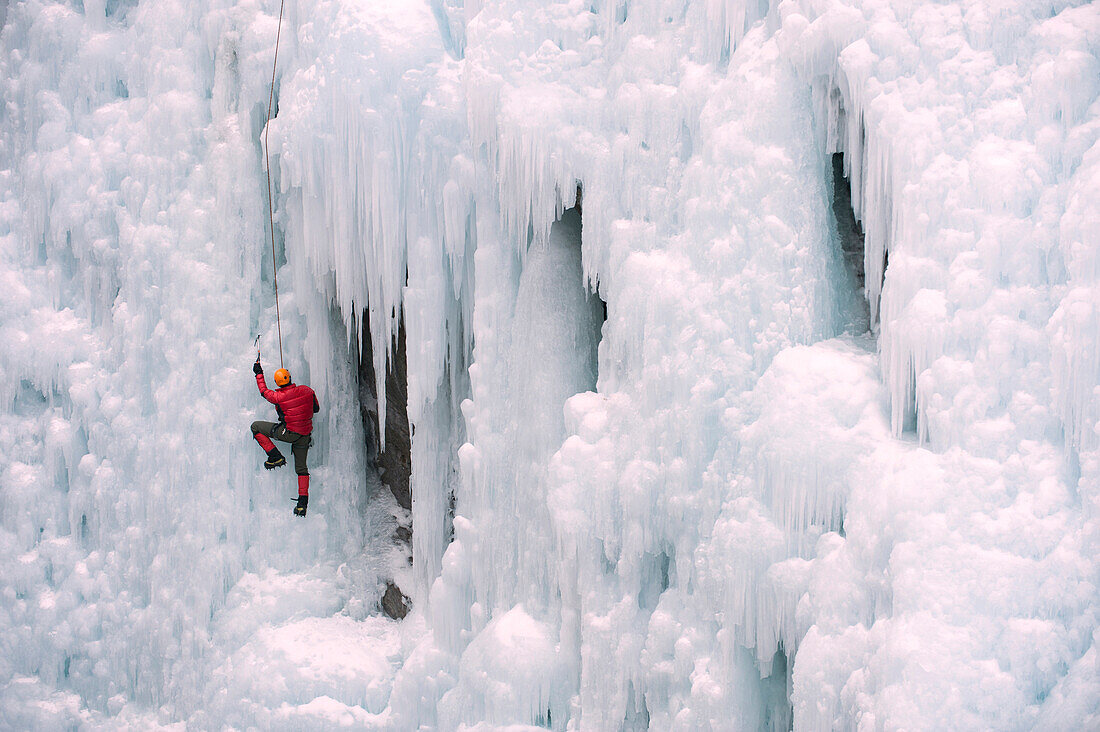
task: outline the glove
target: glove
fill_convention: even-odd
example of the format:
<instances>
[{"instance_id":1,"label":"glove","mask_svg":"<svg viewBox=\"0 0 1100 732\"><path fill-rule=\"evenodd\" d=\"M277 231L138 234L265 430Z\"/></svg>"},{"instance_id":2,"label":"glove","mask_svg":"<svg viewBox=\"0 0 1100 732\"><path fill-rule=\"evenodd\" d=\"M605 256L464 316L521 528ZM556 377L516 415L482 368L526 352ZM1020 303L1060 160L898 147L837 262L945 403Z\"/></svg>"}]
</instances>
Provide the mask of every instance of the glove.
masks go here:
<instances>
[{"instance_id":1,"label":"glove","mask_svg":"<svg viewBox=\"0 0 1100 732\"><path fill-rule=\"evenodd\" d=\"M253 369L255 375L263 375L263 370L259 359L254 363Z\"/></svg>"}]
</instances>

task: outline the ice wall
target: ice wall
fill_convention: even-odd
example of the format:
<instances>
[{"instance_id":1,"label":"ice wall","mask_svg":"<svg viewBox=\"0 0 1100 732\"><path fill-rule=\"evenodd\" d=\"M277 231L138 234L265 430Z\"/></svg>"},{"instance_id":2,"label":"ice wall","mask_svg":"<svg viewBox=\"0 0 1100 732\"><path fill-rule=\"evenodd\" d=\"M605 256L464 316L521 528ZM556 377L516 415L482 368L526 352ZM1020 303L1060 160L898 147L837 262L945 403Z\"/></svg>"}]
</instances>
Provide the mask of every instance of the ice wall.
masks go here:
<instances>
[{"instance_id":1,"label":"ice wall","mask_svg":"<svg viewBox=\"0 0 1100 732\"><path fill-rule=\"evenodd\" d=\"M413 436L414 523L425 530L413 533L418 553L419 587L425 587L438 572L447 529L448 485L453 482L453 456L463 435L456 402L464 396L469 345L463 317L471 307L463 296L470 287L472 251L470 177L458 67L446 54L429 6L413 2L397 6L320 2L292 11L291 26L299 29L299 49L280 94L281 113L273 124L272 140L287 200L282 216L288 232L287 249L302 288L319 286L339 306L349 339L359 337L358 324L365 322L372 337L380 415L386 413L384 379L402 308L407 326L409 419L420 428Z\"/></svg>"},{"instance_id":2,"label":"ice wall","mask_svg":"<svg viewBox=\"0 0 1100 732\"><path fill-rule=\"evenodd\" d=\"M609 304L596 391L565 403L568 436L552 458L548 505L557 540L544 575L558 580L561 603L539 616L526 592L510 598L556 643L572 696L568 724L590 729L787 726L822 729L874 726L1009 728L1092 719L1088 670L1096 608L1091 459L1082 454L1083 426L1094 432L1095 342L1088 236L1077 229L1096 131L1096 11L1090 6L783 2L757 12L756 6L556 5L529 13L512 3L484 3L465 27L465 77L472 139L484 158L506 240L539 242L579 181L585 186L583 265ZM433 600L438 636L490 633L502 611L471 599L498 582L485 565L509 572L495 540L511 541L498 507L507 492L479 497L484 481L459 495L456 538ZM865 267L873 334L832 342L847 293L839 291L834 226L826 214L828 153L844 152L855 211L866 233ZM481 338L499 339L501 328L478 321L475 303L474 424L486 422L478 382L493 366L481 358ZM507 476L506 461L485 465L492 435L471 429L468 474ZM517 264L501 253L492 278L514 281ZM505 721L533 723L535 712L521 706ZM742 35L741 12L765 20ZM471 683L460 677L455 694L471 695Z\"/></svg>"},{"instance_id":3,"label":"ice wall","mask_svg":"<svg viewBox=\"0 0 1100 732\"><path fill-rule=\"evenodd\" d=\"M494 608L517 603L538 623L548 624L571 700L567 707L544 698L554 727L617 728L784 725L785 679L763 681L746 642L723 630L716 619L717 599L705 595L693 568L701 540L712 532L725 488L719 479L700 485L723 435L723 416L745 402L745 390L783 347L834 335L840 324L840 261L830 233L825 149L815 140L811 93L781 60L774 42L758 30L743 40L755 50L718 69L705 44L642 9L601 37L598 18L577 6L566 35L547 43L534 26L518 32L507 7L484 8L467 30L467 67L473 135L488 134L489 166L497 169L505 234L524 242L522 222L531 217L538 247L541 217L570 204L575 179L583 181L585 275L608 301L596 390L563 401L567 436L550 460L549 492L528 498L528 480L512 478L492 447L506 432L485 430L494 421L512 424L522 409L497 402L504 377L491 375L481 333L499 341L502 315L485 324L475 303L475 364L470 447L462 456L472 475L487 475L460 495L455 510L465 521L447 555L470 570L445 572L433 596L433 613L441 604L476 634L492 633ZM499 559L500 542L514 541L517 555L533 546L546 566L541 575L559 586L476 597L475 612L463 616L461 586L497 587L516 565ZM517 512L499 509L510 493L522 496L519 524L537 517L545 500L556 541L547 549L526 530L509 540ZM493 269L495 282L527 269L504 249ZM539 59L500 82L494 74L507 57ZM520 708L494 722L532 722L535 712ZM479 236L476 278L481 289L482 259L494 256ZM473 692L461 675L453 694L463 699ZM494 482L509 486L493 495L478 494ZM497 112L479 129L485 106ZM498 294L484 312L500 313ZM734 582L744 579L728 568L720 573ZM531 364L543 360L529 349Z\"/></svg>"},{"instance_id":4,"label":"ice wall","mask_svg":"<svg viewBox=\"0 0 1100 732\"><path fill-rule=\"evenodd\" d=\"M778 2L288 2L277 80L278 115L270 127L286 356L323 397L311 518L294 523L243 430L258 412L247 369L255 331L274 350L259 146L277 8L276 3L27 3L12 4L4 28L0 248L4 463L0 469L1 719L11 726L63 724L476 729L509 725L580 729L1086 728L1097 721L1095 508L1100 470L1100 345L1096 207L1100 12L1090 3L785 0ZM364 455L350 342L367 323L380 396L399 321L406 323L413 504L413 567L395 567ZM843 153L862 230L870 333L850 333L852 292L831 207L832 153ZM400 626L373 619L381 579L398 572L415 610Z\"/></svg>"},{"instance_id":5,"label":"ice wall","mask_svg":"<svg viewBox=\"0 0 1100 732\"><path fill-rule=\"evenodd\" d=\"M89 3L12 3L2 35L3 155L0 274L4 282L0 311L2 390L0 468L0 607L2 727L55 729L81 725L149 727L189 718L202 709L225 719L226 658L247 643L259 626L314 615L330 616L357 594L369 609L374 582L361 552L371 519L361 516L362 460L358 452L330 450L329 434L355 440L358 428L346 344L326 327L328 299L288 286L282 295L287 365L300 380L312 383L326 408L311 459L314 487L310 518L296 521L289 512L295 489L291 475L263 475L247 424L274 415L257 396L250 369L253 337L259 332L269 374L278 358L275 336L257 140L267 93L262 69L271 59L274 19L256 7L217 3ZM274 658L267 674L257 665L249 672L276 685L283 671ZM307 318L319 324L303 339Z\"/></svg>"}]
</instances>

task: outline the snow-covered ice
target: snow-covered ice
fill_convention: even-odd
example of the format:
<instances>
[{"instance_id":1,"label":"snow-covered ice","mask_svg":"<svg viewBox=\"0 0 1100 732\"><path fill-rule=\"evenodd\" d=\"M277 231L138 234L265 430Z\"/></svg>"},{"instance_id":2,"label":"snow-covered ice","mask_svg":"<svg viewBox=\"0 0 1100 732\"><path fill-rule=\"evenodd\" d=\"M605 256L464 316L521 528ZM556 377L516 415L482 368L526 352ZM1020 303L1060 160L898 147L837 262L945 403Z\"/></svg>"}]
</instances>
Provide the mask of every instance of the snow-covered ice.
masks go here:
<instances>
[{"instance_id":1,"label":"snow-covered ice","mask_svg":"<svg viewBox=\"0 0 1100 732\"><path fill-rule=\"evenodd\" d=\"M0 7L0 728L525 729L1087 729L1100 725L1100 535L1100 5L1078 0L714 0L703 3L607 0L287 0L276 72L277 114L270 123L275 232L273 263L261 145L280 4L275 0L11 0ZM271 267L278 267L285 365L320 395L309 517L291 516L292 475L265 472L247 425L271 416L249 373L257 334L268 368L279 358ZM366 323L383 415L387 366L405 327L414 562L392 541L398 509L379 479L360 417L357 343ZM378 607L388 580L412 598L411 615L393 622ZM833 154L841 154L858 232L835 215L849 200L833 181ZM844 252L863 246L861 272Z\"/></svg>"}]
</instances>

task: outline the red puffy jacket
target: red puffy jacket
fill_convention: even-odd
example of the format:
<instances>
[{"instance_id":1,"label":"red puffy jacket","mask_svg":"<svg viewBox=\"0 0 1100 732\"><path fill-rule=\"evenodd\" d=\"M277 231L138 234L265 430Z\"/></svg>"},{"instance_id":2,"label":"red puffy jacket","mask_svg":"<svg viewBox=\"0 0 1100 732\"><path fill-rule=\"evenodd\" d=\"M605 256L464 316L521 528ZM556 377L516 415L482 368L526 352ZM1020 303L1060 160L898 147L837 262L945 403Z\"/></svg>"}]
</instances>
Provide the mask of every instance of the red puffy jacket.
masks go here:
<instances>
[{"instance_id":1,"label":"red puffy jacket","mask_svg":"<svg viewBox=\"0 0 1100 732\"><path fill-rule=\"evenodd\" d=\"M257 385L262 396L268 401L275 404L281 416L285 421L287 429L298 434L306 435L312 433L312 415L319 411L319 405L315 393L310 387L302 385L288 384L273 391L267 388L263 373L256 375Z\"/></svg>"}]
</instances>

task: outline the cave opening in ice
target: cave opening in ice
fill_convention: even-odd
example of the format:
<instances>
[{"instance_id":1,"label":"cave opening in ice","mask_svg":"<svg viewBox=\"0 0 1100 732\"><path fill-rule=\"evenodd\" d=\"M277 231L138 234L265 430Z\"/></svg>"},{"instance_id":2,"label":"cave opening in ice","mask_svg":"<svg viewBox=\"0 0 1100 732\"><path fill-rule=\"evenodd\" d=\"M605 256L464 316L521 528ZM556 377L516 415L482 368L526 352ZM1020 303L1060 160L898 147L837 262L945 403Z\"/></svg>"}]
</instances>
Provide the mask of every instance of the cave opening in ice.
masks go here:
<instances>
[{"instance_id":1,"label":"cave opening in ice","mask_svg":"<svg viewBox=\"0 0 1100 732\"><path fill-rule=\"evenodd\" d=\"M592 376L592 382L587 391L596 391L598 376L598 346L602 340L603 328L608 319L608 309L606 300L600 295L598 282L590 279L585 281L582 268L581 275L583 288L588 306L586 309L588 317L581 318L581 328L589 331L582 335L578 344L587 355ZM579 183L576 188L574 205L564 211L552 227L550 235L559 237L583 260L582 252L583 232L583 188Z\"/></svg>"},{"instance_id":2,"label":"cave opening in ice","mask_svg":"<svg viewBox=\"0 0 1100 732\"><path fill-rule=\"evenodd\" d=\"M388 359L384 382L385 396L385 414L379 414L378 382L375 369L372 339L368 331L367 318L363 319L363 332L359 341L358 386L360 409L368 458L398 505L406 511L412 510L409 480L411 468L411 438L407 407L407 393L408 389L405 324L403 315L398 321L398 330ZM406 526L406 532L411 531L411 526Z\"/></svg>"},{"instance_id":3,"label":"cave opening in ice","mask_svg":"<svg viewBox=\"0 0 1100 732\"><path fill-rule=\"evenodd\" d=\"M364 313L361 336L358 340L357 388L366 456L366 469L370 474L365 484L369 487L380 485L384 489L364 498L382 501L384 511L393 517L392 541L411 564L412 502L410 479L412 466L411 449L411 428L408 416L408 387L405 320L403 314L398 319L398 326L386 364L384 383L384 399L379 399L379 383L374 365L373 340L369 331L369 317ZM388 576L381 603L383 612L394 618L404 617L408 610L408 599L392 578Z\"/></svg>"},{"instance_id":4,"label":"cave opening in ice","mask_svg":"<svg viewBox=\"0 0 1100 732\"><path fill-rule=\"evenodd\" d=\"M844 264L844 269L847 281L841 291L850 293L845 318L845 330L852 334L861 334L870 330L870 311L865 288L865 240L862 227L855 215L852 205L851 181L845 174L845 161L843 152L835 152L831 154L832 177L832 188L831 208L836 227L838 243Z\"/></svg>"},{"instance_id":5,"label":"cave opening in ice","mask_svg":"<svg viewBox=\"0 0 1100 732\"><path fill-rule=\"evenodd\" d=\"M857 294L846 314L845 330L855 334L878 329L882 294L888 260L889 238L889 192L883 174L884 162L871 159L862 112L858 107L853 110L852 90L843 85L827 87L816 86L814 90L827 151L831 154L831 211L840 250L849 282L846 289ZM868 234L867 216L874 230Z\"/></svg>"}]
</instances>

